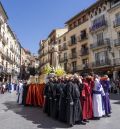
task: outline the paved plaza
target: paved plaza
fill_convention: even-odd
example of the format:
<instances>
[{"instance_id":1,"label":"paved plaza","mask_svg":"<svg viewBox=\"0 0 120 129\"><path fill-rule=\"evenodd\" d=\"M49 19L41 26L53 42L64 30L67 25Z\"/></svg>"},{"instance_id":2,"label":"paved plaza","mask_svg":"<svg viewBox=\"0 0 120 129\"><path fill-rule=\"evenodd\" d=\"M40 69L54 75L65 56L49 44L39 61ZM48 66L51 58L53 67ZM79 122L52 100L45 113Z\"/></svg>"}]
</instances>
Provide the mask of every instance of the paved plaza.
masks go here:
<instances>
[{"instance_id":1,"label":"paved plaza","mask_svg":"<svg viewBox=\"0 0 120 129\"><path fill-rule=\"evenodd\" d=\"M16 104L16 99L17 97L15 93L10 93L12 94L7 93L3 95L0 94L0 129L65 129L69 128L67 125L57 121L51 118L46 116L43 112L41 108L36 107L25 107L21 105ZM102 118L102 119L98 121L92 120L86 125L76 125L73 127L70 128L73 129L120 129L120 96L118 95L111 95L112 113L112 117L108 118Z\"/></svg>"}]
</instances>

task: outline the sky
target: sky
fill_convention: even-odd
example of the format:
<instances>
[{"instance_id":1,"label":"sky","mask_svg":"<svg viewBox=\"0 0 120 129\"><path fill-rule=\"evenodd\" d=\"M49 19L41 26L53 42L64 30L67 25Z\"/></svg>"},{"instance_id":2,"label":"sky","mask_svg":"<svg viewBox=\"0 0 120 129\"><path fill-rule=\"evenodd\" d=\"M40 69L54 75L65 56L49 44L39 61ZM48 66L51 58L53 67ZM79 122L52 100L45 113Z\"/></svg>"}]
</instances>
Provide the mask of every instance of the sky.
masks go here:
<instances>
[{"instance_id":1,"label":"sky","mask_svg":"<svg viewBox=\"0 0 120 129\"><path fill-rule=\"evenodd\" d=\"M52 30L56 28L60 28L64 27L65 24L64 23L72 17L78 13L82 10L88 7L96 1L97 0L1 0L2 3L5 10L6 11L9 18L8 22L12 29L16 34L20 42L23 47L29 50L33 53L36 53L36 55L39 48L39 44L40 40L45 39L46 39L49 34Z\"/></svg>"}]
</instances>

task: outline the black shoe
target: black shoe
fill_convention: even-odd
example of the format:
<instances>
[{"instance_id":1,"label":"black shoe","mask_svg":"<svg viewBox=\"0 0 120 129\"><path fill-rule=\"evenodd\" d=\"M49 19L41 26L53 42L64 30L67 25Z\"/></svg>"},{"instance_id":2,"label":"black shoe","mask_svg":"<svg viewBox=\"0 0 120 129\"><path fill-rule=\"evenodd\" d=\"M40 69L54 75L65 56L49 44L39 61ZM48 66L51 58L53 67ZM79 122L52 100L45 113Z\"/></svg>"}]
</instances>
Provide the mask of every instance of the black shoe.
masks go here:
<instances>
[{"instance_id":1,"label":"black shoe","mask_svg":"<svg viewBox=\"0 0 120 129\"><path fill-rule=\"evenodd\" d=\"M106 115L101 116L104 117L106 117Z\"/></svg>"},{"instance_id":2,"label":"black shoe","mask_svg":"<svg viewBox=\"0 0 120 129\"><path fill-rule=\"evenodd\" d=\"M100 120L100 117L95 117L92 119L96 120Z\"/></svg>"},{"instance_id":3,"label":"black shoe","mask_svg":"<svg viewBox=\"0 0 120 129\"><path fill-rule=\"evenodd\" d=\"M111 115L106 115L106 117L111 117Z\"/></svg>"},{"instance_id":4,"label":"black shoe","mask_svg":"<svg viewBox=\"0 0 120 129\"><path fill-rule=\"evenodd\" d=\"M86 125L86 123L82 121L80 121L79 124L84 125Z\"/></svg>"},{"instance_id":5,"label":"black shoe","mask_svg":"<svg viewBox=\"0 0 120 129\"><path fill-rule=\"evenodd\" d=\"M89 121L87 120L82 120L85 122L89 123Z\"/></svg>"},{"instance_id":6,"label":"black shoe","mask_svg":"<svg viewBox=\"0 0 120 129\"><path fill-rule=\"evenodd\" d=\"M73 127L73 124L68 125L71 127Z\"/></svg>"}]
</instances>

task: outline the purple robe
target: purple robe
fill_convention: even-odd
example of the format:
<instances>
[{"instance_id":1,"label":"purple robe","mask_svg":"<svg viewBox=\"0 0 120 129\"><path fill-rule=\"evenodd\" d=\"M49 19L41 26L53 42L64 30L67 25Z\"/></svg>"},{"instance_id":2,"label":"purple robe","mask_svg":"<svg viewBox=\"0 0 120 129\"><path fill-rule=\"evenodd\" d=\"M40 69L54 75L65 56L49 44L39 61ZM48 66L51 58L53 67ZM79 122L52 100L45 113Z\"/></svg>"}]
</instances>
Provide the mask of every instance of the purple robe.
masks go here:
<instances>
[{"instance_id":1,"label":"purple robe","mask_svg":"<svg viewBox=\"0 0 120 129\"><path fill-rule=\"evenodd\" d=\"M110 81L108 80L102 80L101 83L103 87L105 94L105 96L103 96L103 102L105 110L105 114L108 115L111 113L111 108L109 95L110 83Z\"/></svg>"}]
</instances>

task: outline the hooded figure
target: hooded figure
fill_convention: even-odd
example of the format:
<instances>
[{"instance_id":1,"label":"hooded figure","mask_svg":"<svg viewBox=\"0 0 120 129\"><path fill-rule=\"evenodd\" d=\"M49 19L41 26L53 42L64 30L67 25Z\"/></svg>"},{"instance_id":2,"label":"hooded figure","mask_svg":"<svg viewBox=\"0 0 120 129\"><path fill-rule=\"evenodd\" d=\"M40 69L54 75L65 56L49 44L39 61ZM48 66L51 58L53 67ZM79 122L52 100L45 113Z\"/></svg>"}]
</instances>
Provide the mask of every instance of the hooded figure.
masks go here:
<instances>
[{"instance_id":1,"label":"hooded figure","mask_svg":"<svg viewBox=\"0 0 120 129\"><path fill-rule=\"evenodd\" d=\"M101 78L101 83L103 87L105 94L105 96L103 96L103 101L105 110L105 114L108 118L110 115L108 114L111 114L111 108L109 95L110 85L110 81L107 75L106 74L102 80Z\"/></svg>"},{"instance_id":2,"label":"hooded figure","mask_svg":"<svg viewBox=\"0 0 120 129\"><path fill-rule=\"evenodd\" d=\"M93 115L96 119L100 119L105 113L104 112L104 108L102 98L102 96L105 96L105 94L102 86L100 82L99 76L96 75L95 78L93 90Z\"/></svg>"}]
</instances>

